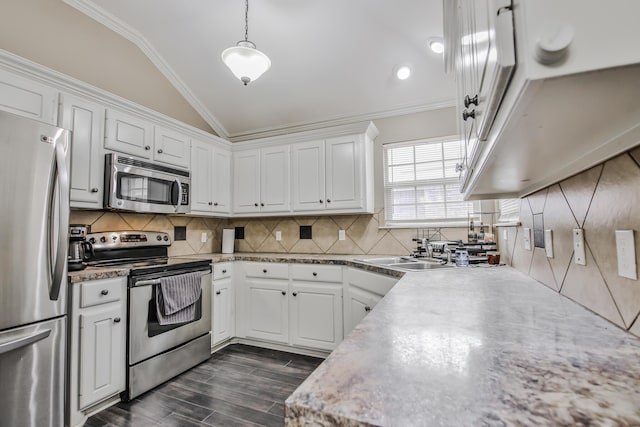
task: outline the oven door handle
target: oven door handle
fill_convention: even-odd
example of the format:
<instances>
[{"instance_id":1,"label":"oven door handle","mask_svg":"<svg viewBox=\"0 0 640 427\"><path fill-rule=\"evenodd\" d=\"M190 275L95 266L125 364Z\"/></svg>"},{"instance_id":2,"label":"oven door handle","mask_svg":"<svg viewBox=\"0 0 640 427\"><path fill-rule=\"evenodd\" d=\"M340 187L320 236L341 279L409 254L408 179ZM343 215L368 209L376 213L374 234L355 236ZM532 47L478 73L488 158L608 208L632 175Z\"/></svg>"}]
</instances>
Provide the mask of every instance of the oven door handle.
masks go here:
<instances>
[{"instance_id":1,"label":"oven door handle","mask_svg":"<svg viewBox=\"0 0 640 427\"><path fill-rule=\"evenodd\" d=\"M161 284L160 280L141 280L134 283L135 288L136 287L143 286L148 286L159 285Z\"/></svg>"},{"instance_id":2,"label":"oven door handle","mask_svg":"<svg viewBox=\"0 0 640 427\"><path fill-rule=\"evenodd\" d=\"M178 195L176 203L174 207L176 212L178 211L181 205L182 197L183 193L182 188L182 186L180 181L177 177L174 182L177 185L178 189Z\"/></svg>"}]
</instances>

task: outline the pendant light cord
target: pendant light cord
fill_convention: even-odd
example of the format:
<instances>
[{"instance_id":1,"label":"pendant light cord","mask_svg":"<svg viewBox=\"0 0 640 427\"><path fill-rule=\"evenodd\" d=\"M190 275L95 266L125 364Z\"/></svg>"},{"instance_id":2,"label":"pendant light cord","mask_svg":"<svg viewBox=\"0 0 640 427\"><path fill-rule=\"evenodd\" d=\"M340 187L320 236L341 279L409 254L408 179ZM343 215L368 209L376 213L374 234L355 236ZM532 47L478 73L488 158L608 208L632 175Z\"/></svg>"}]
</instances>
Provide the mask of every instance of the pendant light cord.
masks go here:
<instances>
[{"instance_id":1,"label":"pendant light cord","mask_svg":"<svg viewBox=\"0 0 640 427\"><path fill-rule=\"evenodd\" d=\"M245 19L245 41L248 41L248 16L249 2L250 1L246 0Z\"/></svg>"}]
</instances>

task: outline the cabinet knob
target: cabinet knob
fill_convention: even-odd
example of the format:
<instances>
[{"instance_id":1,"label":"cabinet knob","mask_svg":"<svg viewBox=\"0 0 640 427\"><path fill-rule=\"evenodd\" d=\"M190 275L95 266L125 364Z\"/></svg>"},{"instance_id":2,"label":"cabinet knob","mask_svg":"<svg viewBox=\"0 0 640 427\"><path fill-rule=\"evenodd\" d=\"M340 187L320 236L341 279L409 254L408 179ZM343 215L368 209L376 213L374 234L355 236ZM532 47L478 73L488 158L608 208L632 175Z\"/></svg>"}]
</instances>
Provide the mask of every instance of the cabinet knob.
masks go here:
<instances>
[{"instance_id":1,"label":"cabinet knob","mask_svg":"<svg viewBox=\"0 0 640 427\"><path fill-rule=\"evenodd\" d=\"M260 206L263 207L264 207L264 203L260 203Z\"/></svg>"},{"instance_id":2,"label":"cabinet knob","mask_svg":"<svg viewBox=\"0 0 640 427\"><path fill-rule=\"evenodd\" d=\"M477 107L478 103L478 96L477 94L472 98L468 95L465 96L464 101L464 106L467 108L472 104L476 105Z\"/></svg>"},{"instance_id":3,"label":"cabinet knob","mask_svg":"<svg viewBox=\"0 0 640 427\"><path fill-rule=\"evenodd\" d=\"M467 121L468 118L472 118L475 119L475 109L474 109L470 111L465 110L463 111L462 116L464 121Z\"/></svg>"},{"instance_id":4,"label":"cabinet knob","mask_svg":"<svg viewBox=\"0 0 640 427\"><path fill-rule=\"evenodd\" d=\"M162 149L158 149L157 152L157 153L162 154L163 152L163 150Z\"/></svg>"},{"instance_id":5,"label":"cabinet knob","mask_svg":"<svg viewBox=\"0 0 640 427\"><path fill-rule=\"evenodd\" d=\"M367 312L371 311L371 307L367 305L364 307L365 312L366 311Z\"/></svg>"},{"instance_id":6,"label":"cabinet knob","mask_svg":"<svg viewBox=\"0 0 640 427\"><path fill-rule=\"evenodd\" d=\"M113 319L114 323L120 323L121 319L120 317L117 317Z\"/></svg>"},{"instance_id":7,"label":"cabinet knob","mask_svg":"<svg viewBox=\"0 0 640 427\"><path fill-rule=\"evenodd\" d=\"M216 295L220 295L221 293L221 291L219 290L215 292Z\"/></svg>"},{"instance_id":8,"label":"cabinet knob","mask_svg":"<svg viewBox=\"0 0 640 427\"><path fill-rule=\"evenodd\" d=\"M222 272L224 274L226 274L227 270L225 269L223 269Z\"/></svg>"},{"instance_id":9,"label":"cabinet knob","mask_svg":"<svg viewBox=\"0 0 640 427\"><path fill-rule=\"evenodd\" d=\"M312 274L314 277L317 276L317 272L313 272Z\"/></svg>"},{"instance_id":10,"label":"cabinet knob","mask_svg":"<svg viewBox=\"0 0 640 427\"><path fill-rule=\"evenodd\" d=\"M96 193L100 190L96 187L93 188L89 191L92 193Z\"/></svg>"},{"instance_id":11,"label":"cabinet knob","mask_svg":"<svg viewBox=\"0 0 640 427\"><path fill-rule=\"evenodd\" d=\"M323 200L321 199L320 198L319 203L323 203Z\"/></svg>"},{"instance_id":12,"label":"cabinet knob","mask_svg":"<svg viewBox=\"0 0 640 427\"><path fill-rule=\"evenodd\" d=\"M105 289L101 291L101 295L105 296L108 295L109 291Z\"/></svg>"},{"instance_id":13,"label":"cabinet knob","mask_svg":"<svg viewBox=\"0 0 640 427\"><path fill-rule=\"evenodd\" d=\"M213 204L214 206L218 206L218 202L214 202Z\"/></svg>"},{"instance_id":14,"label":"cabinet knob","mask_svg":"<svg viewBox=\"0 0 640 427\"><path fill-rule=\"evenodd\" d=\"M292 294L294 297L297 296L297 292L293 292Z\"/></svg>"},{"instance_id":15,"label":"cabinet knob","mask_svg":"<svg viewBox=\"0 0 640 427\"><path fill-rule=\"evenodd\" d=\"M283 296L286 295L286 291L281 291L281 292Z\"/></svg>"},{"instance_id":16,"label":"cabinet knob","mask_svg":"<svg viewBox=\"0 0 640 427\"><path fill-rule=\"evenodd\" d=\"M327 204L328 203L331 203L331 200L330 199L326 199Z\"/></svg>"},{"instance_id":17,"label":"cabinet knob","mask_svg":"<svg viewBox=\"0 0 640 427\"><path fill-rule=\"evenodd\" d=\"M213 202L208 202L208 205L211 206L213 205Z\"/></svg>"},{"instance_id":18,"label":"cabinet knob","mask_svg":"<svg viewBox=\"0 0 640 427\"><path fill-rule=\"evenodd\" d=\"M152 148L148 145L147 145L143 148L148 151L149 150Z\"/></svg>"},{"instance_id":19,"label":"cabinet knob","mask_svg":"<svg viewBox=\"0 0 640 427\"><path fill-rule=\"evenodd\" d=\"M267 274L265 273L267 273L267 269L263 269L263 273Z\"/></svg>"},{"instance_id":20,"label":"cabinet knob","mask_svg":"<svg viewBox=\"0 0 640 427\"><path fill-rule=\"evenodd\" d=\"M258 207L258 203L254 203L254 206L257 207Z\"/></svg>"}]
</instances>

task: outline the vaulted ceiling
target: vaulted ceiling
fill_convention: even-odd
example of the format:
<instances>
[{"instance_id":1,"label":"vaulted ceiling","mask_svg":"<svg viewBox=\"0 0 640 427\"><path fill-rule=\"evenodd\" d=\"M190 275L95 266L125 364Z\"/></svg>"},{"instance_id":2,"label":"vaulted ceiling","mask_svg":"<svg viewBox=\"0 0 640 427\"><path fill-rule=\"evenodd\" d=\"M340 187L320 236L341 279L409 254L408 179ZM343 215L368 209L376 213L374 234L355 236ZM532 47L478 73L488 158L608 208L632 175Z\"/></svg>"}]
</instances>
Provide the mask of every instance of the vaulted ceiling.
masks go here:
<instances>
[{"instance_id":1,"label":"vaulted ceiling","mask_svg":"<svg viewBox=\"0 0 640 427\"><path fill-rule=\"evenodd\" d=\"M319 127L392 116L453 105L455 83L451 76L445 75L442 55L433 53L428 47L427 40L442 35L442 0L249 0L249 39L272 60L272 67L259 79L245 87L224 65L220 57L222 51L244 38L244 0L64 0L138 45L218 134L231 140L239 140ZM394 68L407 63L412 69L412 76L402 82L395 77Z\"/></svg>"}]
</instances>

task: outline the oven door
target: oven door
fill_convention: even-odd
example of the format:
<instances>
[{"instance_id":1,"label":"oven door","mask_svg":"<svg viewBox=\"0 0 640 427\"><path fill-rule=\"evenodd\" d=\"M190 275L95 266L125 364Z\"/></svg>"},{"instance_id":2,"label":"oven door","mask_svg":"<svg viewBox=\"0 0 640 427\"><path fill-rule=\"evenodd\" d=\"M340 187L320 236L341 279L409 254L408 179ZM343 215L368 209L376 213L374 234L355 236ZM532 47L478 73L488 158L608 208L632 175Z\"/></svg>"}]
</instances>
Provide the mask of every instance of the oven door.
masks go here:
<instances>
[{"instance_id":1,"label":"oven door","mask_svg":"<svg viewBox=\"0 0 640 427\"><path fill-rule=\"evenodd\" d=\"M210 269L202 272L201 284L202 292L196 307L196 320L190 322L166 326L159 326L156 315L155 291L159 284L159 279L138 277L129 289L129 366L133 365L183 344L207 333L211 330L211 283L212 277ZM186 271L165 273L164 277L169 275L186 273Z\"/></svg>"},{"instance_id":2,"label":"oven door","mask_svg":"<svg viewBox=\"0 0 640 427\"><path fill-rule=\"evenodd\" d=\"M171 168L113 154L106 154L105 177L105 206L110 209L157 213L190 213L189 191L190 187L190 176L189 172Z\"/></svg>"}]
</instances>

